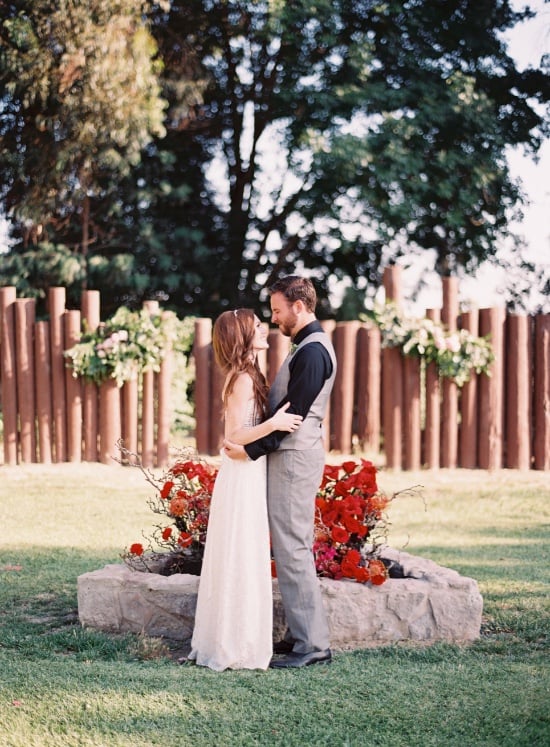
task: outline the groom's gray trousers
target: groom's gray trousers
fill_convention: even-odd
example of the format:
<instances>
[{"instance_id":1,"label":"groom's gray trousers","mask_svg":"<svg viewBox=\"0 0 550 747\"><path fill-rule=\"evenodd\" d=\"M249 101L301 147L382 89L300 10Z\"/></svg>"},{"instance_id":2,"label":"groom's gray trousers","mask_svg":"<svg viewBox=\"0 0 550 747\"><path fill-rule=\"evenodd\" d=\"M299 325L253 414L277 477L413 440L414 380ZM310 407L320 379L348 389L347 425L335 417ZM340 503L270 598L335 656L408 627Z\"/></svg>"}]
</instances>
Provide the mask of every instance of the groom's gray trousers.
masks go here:
<instances>
[{"instance_id":1,"label":"groom's gray trousers","mask_svg":"<svg viewBox=\"0 0 550 747\"><path fill-rule=\"evenodd\" d=\"M300 653L330 648L329 630L312 553L315 504L315 497L322 478L325 459L323 446L310 450L281 449L268 455L268 510L273 553L288 629L287 637L294 642L294 651Z\"/></svg>"}]
</instances>

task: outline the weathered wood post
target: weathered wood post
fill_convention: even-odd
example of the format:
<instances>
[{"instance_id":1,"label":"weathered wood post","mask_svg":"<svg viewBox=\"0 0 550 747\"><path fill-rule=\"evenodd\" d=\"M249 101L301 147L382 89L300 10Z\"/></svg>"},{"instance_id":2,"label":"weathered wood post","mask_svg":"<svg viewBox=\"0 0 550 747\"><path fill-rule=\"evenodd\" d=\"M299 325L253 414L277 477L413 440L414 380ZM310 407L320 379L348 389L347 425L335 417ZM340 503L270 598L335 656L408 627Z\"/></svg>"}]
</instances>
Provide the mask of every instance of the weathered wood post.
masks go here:
<instances>
[{"instance_id":1,"label":"weathered wood post","mask_svg":"<svg viewBox=\"0 0 550 747\"><path fill-rule=\"evenodd\" d=\"M334 346L338 365L332 395L332 407L334 430L334 439L333 448L341 453L348 454L352 452L352 440L354 405L354 394L356 359L356 340L359 322L350 321L337 323L334 332Z\"/></svg>"},{"instance_id":2,"label":"weathered wood post","mask_svg":"<svg viewBox=\"0 0 550 747\"><path fill-rule=\"evenodd\" d=\"M405 355L403 363L404 388L403 393L404 406L403 413L404 453L404 469L409 470L419 470L421 465L421 436L420 369L420 359Z\"/></svg>"},{"instance_id":3,"label":"weathered wood post","mask_svg":"<svg viewBox=\"0 0 550 747\"><path fill-rule=\"evenodd\" d=\"M49 321L38 321L35 326L35 370L36 392L36 408L38 432L38 438L37 442L39 459L40 463L50 464L52 460L52 440L53 434L52 419L51 386L50 340Z\"/></svg>"},{"instance_id":4,"label":"weathered wood post","mask_svg":"<svg viewBox=\"0 0 550 747\"><path fill-rule=\"evenodd\" d=\"M67 411L67 457L69 462L80 462L82 457L82 417L83 413L82 406L82 382L80 378L74 378L71 368L65 367L65 380ZM76 344L80 338L81 322L81 315L79 310L65 311L64 320L64 334L65 344L67 349Z\"/></svg>"},{"instance_id":5,"label":"weathered wood post","mask_svg":"<svg viewBox=\"0 0 550 747\"><path fill-rule=\"evenodd\" d=\"M357 334L357 351L358 429L358 436L363 450L376 453L380 452L380 422L381 412L380 408L381 370L381 337L380 330L375 325L361 324Z\"/></svg>"},{"instance_id":6,"label":"weathered wood post","mask_svg":"<svg viewBox=\"0 0 550 747\"><path fill-rule=\"evenodd\" d=\"M424 450L424 461L429 469L435 470L439 468L440 464L441 424L441 401L440 378L436 362L432 361L426 367L426 410ZM435 308L426 310L426 317L436 323L440 323L440 310Z\"/></svg>"},{"instance_id":7,"label":"weathered wood post","mask_svg":"<svg viewBox=\"0 0 550 747\"><path fill-rule=\"evenodd\" d=\"M328 402L322 427L323 427L323 437L325 450L329 451L334 448L334 424L333 419L332 392ZM334 342L334 332L336 325L336 321L331 319L329 320L321 320L320 323L324 331L333 344ZM280 333L279 337L283 337Z\"/></svg>"},{"instance_id":8,"label":"weathered wood post","mask_svg":"<svg viewBox=\"0 0 550 747\"><path fill-rule=\"evenodd\" d=\"M550 314L539 314L535 321L535 393L534 402L535 418L534 468L541 470L550 470Z\"/></svg>"},{"instance_id":9,"label":"weathered wood post","mask_svg":"<svg viewBox=\"0 0 550 747\"><path fill-rule=\"evenodd\" d=\"M442 382L442 420L444 425L441 437L441 466L447 468L455 468L457 464L458 442L458 388L455 382L445 377ZM454 277L443 277L442 281L443 297L443 305L441 315L442 321L451 333L457 330L458 305L458 279Z\"/></svg>"},{"instance_id":10,"label":"weathered wood post","mask_svg":"<svg viewBox=\"0 0 550 747\"><path fill-rule=\"evenodd\" d=\"M121 428L121 402L120 389L115 379L109 378L101 383L99 389L99 433L100 437L99 452L99 459L101 463L111 465L116 463L113 457L118 457L117 448L117 444L122 435Z\"/></svg>"},{"instance_id":11,"label":"weathered wood post","mask_svg":"<svg viewBox=\"0 0 550 747\"><path fill-rule=\"evenodd\" d=\"M48 303L50 322L50 339L52 382L52 405L54 432L54 461L58 463L65 462L67 453L66 424L66 416L65 375L63 316L65 312L65 305L66 293L64 287L54 287L49 289L48 298Z\"/></svg>"},{"instance_id":12,"label":"weathered wood post","mask_svg":"<svg viewBox=\"0 0 550 747\"><path fill-rule=\"evenodd\" d=\"M402 424L403 402L403 357L401 351L396 348L383 348L382 372L383 378L382 394L383 400L383 434L387 468L398 470L402 469L402 443L403 433ZM386 301L394 301L399 307L402 300L402 270L397 266L385 267L383 279L386 297Z\"/></svg>"},{"instance_id":13,"label":"weathered wood post","mask_svg":"<svg viewBox=\"0 0 550 747\"><path fill-rule=\"evenodd\" d=\"M83 456L85 461L92 462L98 461L98 430L99 396L97 383L84 380L83 386L83 433L84 439ZM95 332L100 322L100 293L96 290L86 290L82 292L81 307L81 315L88 331Z\"/></svg>"},{"instance_id":14,"label":"weathered wood post","mask_svg":"<svg viewBox=\"0 0 550 747\"><path fill-rule=\"evenodd\" d=\"M163 359L160 366L160 370L157 376L157 395L158 399L157 408L157 466L167 466L169 459L169 448L171 417L171 385L173 370L173 352L170 345L165 350ZM168 316L167 312L163 312L162 318L164 319Z\"/></svg>"},{"instance_id":15,"label":"weathered wood post","mask_svg":"<svg viewBox=\"0 0 550 747\"><path fill-rule=\"evenodd\" d=\"M490 376L480 376L479 383L479 468L493 470L502 468L503 442L503 367L504 316L504 309L498 308L480 309L480 336L489 335L495 356L495 360L491 365Z\"/></svg>"},{"instance_id":16,"label":"weathered wood post","mask_svg":"<svg viewBox=\"0 0 550 747\"><path fill-rule=\"evenodd\" d=\"M16 371L15 326L15 311L16 289L13 285L0 288L0 371L2 399L4 461L6 465L15 466L18 462L17 396Z\"/></svg>"},{"instance_id":17,"label":"weathered wood post","mask_svg":"<svg viewBox=\"0 0 550 747\"><path fill-rule=\"evenodd\" d=\"M459 465L464 468L476 468L478 463L478 404L477 400L478 388L478 374L472 370L469 381L463 385L460 400L460 412L461 418L459 438ZM477 337L479 333L479 310L475 308L461 314L461 327Z\"/></svg>"},{"instance_id":18,"label":"weathered wood post","mask_svg":"<svg viewBox=\"0 0 550 747\"><path fill-rule=\"evenodd\" d=\"M36 426L35 419L34 342L33 337L36 303L35 299L15 299L15 343L17 366L17 399L19 413L21 462L26 463L36 462Z\"/></svg>"},{"instance_id":19,"label":"weathered wood post","mask_svg":"<svg viewBox=\"0 0 550 747\"><path fill-rule=\"evenodd\" d=\"M155 376L153 371L149 370L142 373L142 402L141 445L141 461L144 467L153 467L155 460ZM159 313L159 301L151 300L143 302L143 309L152 315Z\"/></svg>"},{"instance_id":20,"label":"weathered wood post","mask_svg":"<svg viewBox=\"0 0 550 747\"><path fill-rule=\"evenodd\" d=\"M289 353L290 345L289 338L285 337L278 329L271 329L268 334L268 341L269 347L267 353L267 376L268 384L271 385L281 365Z\"/></svg>"},{"instance_id":21,"label":"weathered wood post","mask_svg":"<svg viewBox=\"0 0 550 747\"><path fill-rule=\"evenodd\" d=\"M199 454L208 454L210 446L210 424L212 395L211 378L211 356L212 322L209 318L200 318L195 321L195 329L193 349L193 354L195 361L195 432L196 448Z\"/></svg>"},{"instance_id":22,"label":"weathered wood post","mask_svg":"<svg viewBox=\"0 0 550 747\"><path fill-rule=\"evenodd\" d=\"M506 376L506 467L525 470L530 468L531 456L531 445L530 428L532 407L531 406L531 396L532 392L530 374L532 357L530 319L524 315L507 315Z\"/></svg>"}]
</instances>

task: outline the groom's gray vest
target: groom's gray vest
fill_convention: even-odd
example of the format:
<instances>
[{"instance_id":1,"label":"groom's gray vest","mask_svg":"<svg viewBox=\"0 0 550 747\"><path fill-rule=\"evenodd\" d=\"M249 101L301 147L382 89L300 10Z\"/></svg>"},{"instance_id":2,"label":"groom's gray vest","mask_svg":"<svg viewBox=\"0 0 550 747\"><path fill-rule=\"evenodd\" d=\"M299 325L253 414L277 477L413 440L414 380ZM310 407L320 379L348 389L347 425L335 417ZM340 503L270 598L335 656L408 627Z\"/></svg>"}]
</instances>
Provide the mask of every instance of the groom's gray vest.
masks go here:
<instances>
[{"instance_id":1,"label":"groom's gray vest","mask_svg":"<svg viewBox=\"0 0 550 747\"><path fill-rule=\"evenodd\" d=\"M304 339L296 348L292 354L287 357L281 366L270 389L269 400L270 411L272 412L277 405L286 396L290 374L289 364L296 352L308 344L315 342L319 342L325 347L329 354L332 362L332 374L325 382L318 395L312 404L309 411L297 431L290 433L282 439L278 451L285 449L302 450L312 449L322 444L322 424L327 408L336 373L336 359L333 347L327 335L323 332L313 332Z\"/></svg>"}]
</instances>

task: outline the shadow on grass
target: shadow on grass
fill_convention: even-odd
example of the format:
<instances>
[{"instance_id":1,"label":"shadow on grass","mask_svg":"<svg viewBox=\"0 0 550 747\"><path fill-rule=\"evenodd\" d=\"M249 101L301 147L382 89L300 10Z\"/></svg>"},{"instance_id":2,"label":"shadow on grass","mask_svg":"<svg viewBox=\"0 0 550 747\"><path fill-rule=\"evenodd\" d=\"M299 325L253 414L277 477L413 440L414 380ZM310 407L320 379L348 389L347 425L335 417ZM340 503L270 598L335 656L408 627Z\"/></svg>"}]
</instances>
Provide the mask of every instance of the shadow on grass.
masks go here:
<instances>
[{"instance_id":1,"label":"shadow on grass","mask_svg":"<svg viewBox=\"0 0 550 747\"><path fill-rule=\"evenodd\" d=\"M120 557L110 548L90 551L72 548L38 548L19 547L0 552L0 647L13 650L28 658L43 658L58 654L71 654L80 659L108 660L133 657L136 653L136 636L106 634L81 627L78 619L77 596L77 578L80 574L97 569L108 563L120 562Z\"/></svg>"}]
</instances>

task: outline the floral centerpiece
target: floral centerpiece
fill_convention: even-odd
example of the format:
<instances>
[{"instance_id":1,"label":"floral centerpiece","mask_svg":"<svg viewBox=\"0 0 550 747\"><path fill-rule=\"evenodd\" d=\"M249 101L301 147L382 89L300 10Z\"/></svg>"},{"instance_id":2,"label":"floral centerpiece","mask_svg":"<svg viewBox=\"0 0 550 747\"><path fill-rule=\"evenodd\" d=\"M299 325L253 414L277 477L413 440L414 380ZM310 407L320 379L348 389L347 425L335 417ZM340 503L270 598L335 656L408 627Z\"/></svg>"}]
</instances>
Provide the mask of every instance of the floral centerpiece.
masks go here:
<instances>
[{"instance_id":1,"label":"floral centerpiece","mask_svg":"<svg viewBox=\"0 0 550 747\"><path fill-rule=\"evenodd\" d=\"M454 331L447 330L443 325L428 318L416 319L404 316L400 310L394 303L389 302L368 312L366 318L375 323L380 329L383 347L400 347L404 355L419 357L427 363L435 362L441 376L451 379L461 388L470 378L472 371L489 375L494 356L491 344L487 337L477 337L465 329Z\"/></svg>"},{"instance_id":2,"label":"floral centerpiece","mask_svg":"<svg viewBox=\"0 0 550 747\"><path fill-rule=\"evenodd\" d=\"M138 373L148 370L158 372L169 346L184 351L189 345L189 339L192 334L192 319L180 321L174 313L169 311L153 314L147 310L133 311L121 306L112 317L92 331L85 329L79 341L64 353L68 365L72 370L75 377L83 377L90 381L98 383L110 378L115 379L119 387Z\"/></svg>"},{"instance_id":3,"label":"floral centerpiece","mask_svg":"<svg viewBox=\"0 0 550 747\"><path fill-rule=\"evenodd\" d=\"M370 582L376 585L382 584L388 577L387 567L378 556L387 538L387 520L384 512L391 499L378 491L375 466L362 458L359 463L347 461L338 466L326 465L316 500L315 532L314 553L318 575L336 579L349 578L359 582Z\"/></svg>"},{"instance_id":4,"label":"floral centerpiece","mask_svg":"<svg viewBox=\"0 0 550 747\"><path fill-rule=\"evenodd\" d=\"M376 469L371 462L362 459L358 462L349 460L338 466L326 465L321 485L316 497L316 506L313 551L318 575L335 579L350 579L362 583L382 584L389 576L388 566L379 557L386 540L388 525L385 510L392 499L380 493L376 481ZM135 542L121 555L131 568L168 575L179 572L189 572L190 563L200 564L204 550L211 496L217 471L215 467L184 451L181 457L158 478L137 463L148 481L155 487L156 494L148 503L154 513L165 517L169 522L156 525L151 535L144 535L143 541Z\"/></svg>"}]
</instances>

